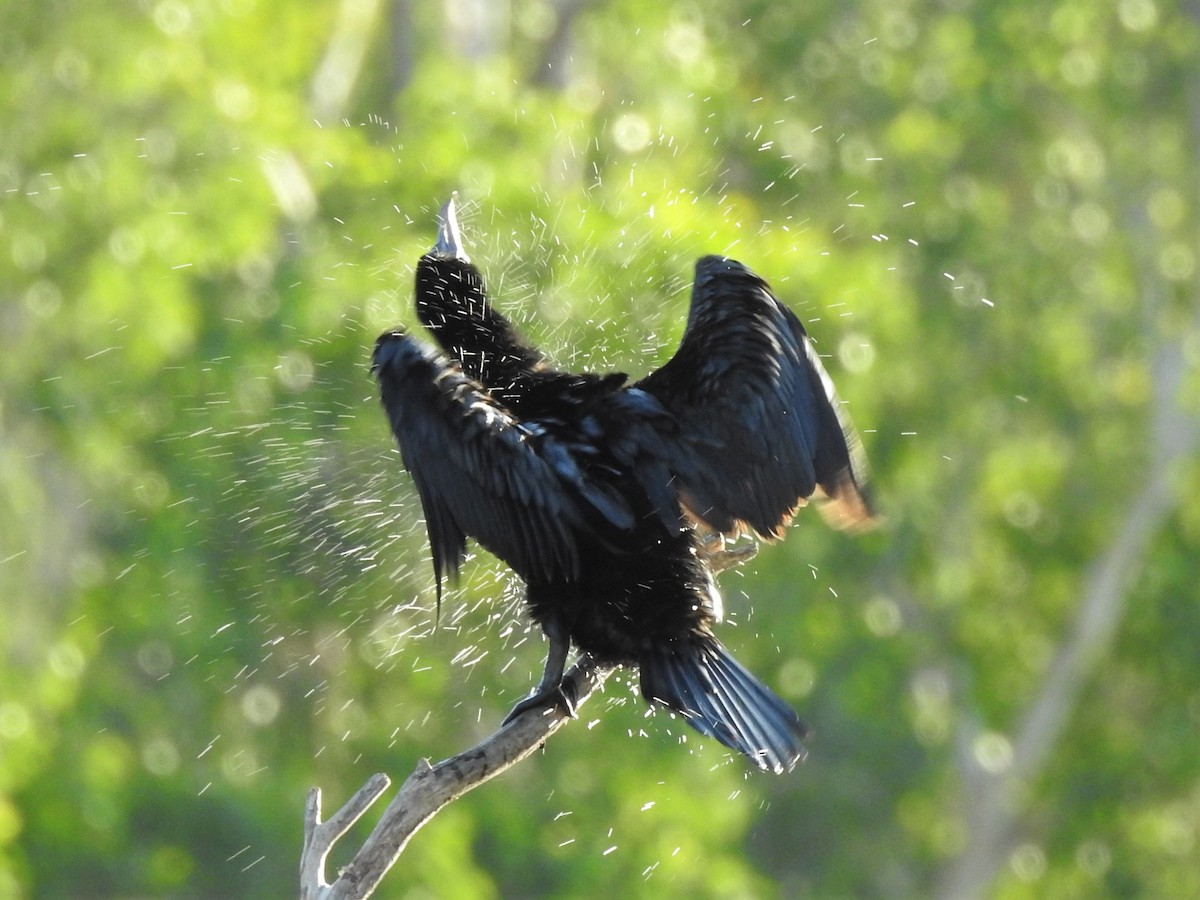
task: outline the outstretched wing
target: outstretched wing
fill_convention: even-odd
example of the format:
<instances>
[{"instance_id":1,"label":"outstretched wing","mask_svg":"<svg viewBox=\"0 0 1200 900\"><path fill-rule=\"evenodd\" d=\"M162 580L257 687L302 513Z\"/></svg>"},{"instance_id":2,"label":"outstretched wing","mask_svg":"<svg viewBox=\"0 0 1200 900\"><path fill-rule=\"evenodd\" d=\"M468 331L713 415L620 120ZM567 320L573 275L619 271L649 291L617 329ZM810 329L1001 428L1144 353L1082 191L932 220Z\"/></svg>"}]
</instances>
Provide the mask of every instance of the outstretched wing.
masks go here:
<instances>
[{"instance_id":1,"label":"outstretched wing","mask_svg":"<svg viewBox=\"0 0 1200 900\"><path fill-rule=\"evenodd\" d=\"M379 337L373 357L373 369L381 387L382 401L407 469L412 475L423 506L439 590L443 573L456 574L463 557L468 536L509 564L522 578L550 580L578 575L578 537L599 519L621 530L633 526L632 512L616 492L588 476L578 458L581 448L558 439L535 422L522 422L444 355L396 331Z\"/></svg>"},{"instance_id":2,"label":"outstretched wing","mask_svg":"<svg viewBox=\"0 0 1200 900\"><path fill-rule=\"evenodd\" d=\"M865 493L865 467L853 428L841 411L833 386L798 319L772 295L767 283L737 261L708 255L697 262L690 312L682 343L670 361L636 385L656 398L678 423L676 432L666 438L671 444L668 462L679 483L681 500L694 515L722 533L749 527L763 537L780 537L796 509L818 490L832 501L828 506L834 523L847 527L867 525L873 514Z\"/></svg>"}]
</instances>

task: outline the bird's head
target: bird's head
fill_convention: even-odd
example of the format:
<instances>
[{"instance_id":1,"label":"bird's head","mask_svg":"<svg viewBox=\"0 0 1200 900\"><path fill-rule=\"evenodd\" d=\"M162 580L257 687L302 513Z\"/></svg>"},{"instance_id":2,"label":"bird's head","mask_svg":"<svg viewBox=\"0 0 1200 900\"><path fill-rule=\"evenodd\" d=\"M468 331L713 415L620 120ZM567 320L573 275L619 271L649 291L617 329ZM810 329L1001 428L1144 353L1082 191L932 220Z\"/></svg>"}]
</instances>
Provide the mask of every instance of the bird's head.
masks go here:
<instances>
[{"instance_id":1,"label":"bird's head","mask_svg":"<svg viewBox=\"0 0 1200 900\"><path fill-rule=\"evenodd\" d=\"M456 259L464 263L470 263L470 259L465 250L461 236L461 232L457 216L457 193L452 193L450 197L443 205L438 214L438 233L437 240L430 253L439 257Z\"/></svg>"},{"instance_id":2,"label":"bird's head","mask_svg":"<svg viewBox=\"0 0 1200 900\"><path fill-rule=\"evenodd\" d=\"M452 195L439 213L437 243L419 261L416 270L415 298L418 317L435 338L442 349L463 364L465 371L473 378L508 383L521 372L531 370L543 364L543 354L526 342L506 318L493 308L488 297L484 280L465 252L457 219L455 199Z\"/></svg>"},{"instance_id":3,"label":"bird's head","mask_svg":"<svg viewBox=\"0 0 1200 900\"><path fill-rule=\"evenodd\" d=\"M418 318L444 344L443 338L453 343L463 341L485 314L487 306L486 285L480 272L471 262L463 244L456 211L456 199L453 195L442 207L438 215L438 236L434 247L419 260L416 272L415 299Z\"/></svg>"}]
</instances>

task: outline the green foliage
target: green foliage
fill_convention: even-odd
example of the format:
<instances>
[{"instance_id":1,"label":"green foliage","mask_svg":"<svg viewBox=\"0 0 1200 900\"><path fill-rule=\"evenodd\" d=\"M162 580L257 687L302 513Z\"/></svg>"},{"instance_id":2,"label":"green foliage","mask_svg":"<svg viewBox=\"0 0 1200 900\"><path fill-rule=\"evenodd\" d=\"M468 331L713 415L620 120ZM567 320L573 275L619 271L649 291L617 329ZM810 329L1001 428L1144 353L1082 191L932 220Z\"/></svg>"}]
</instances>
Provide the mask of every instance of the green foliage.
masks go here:
<instances>
[{"instance_id":1,"label":"green foliage","mask_svg":"<svg viewBox=\"0 0 1200 900\"><path fill-rule=\"evenodd\" d=\"M682 329L693 258L726 251L767 277L810 327L864 436L888 525L859 539L831 532L806 512L787 541L725 578L729 644L815 725L811 761L787 779L762 779L664 714L651 717L623 679L533 760L453 805L415 838L379 896L922 896L931 893L974 841L979 772L1001 781L1020 762L1018 737L1110 549L1165 466L1170 488L1120 575L1128 606L1044 759L1011 787L1018 814L976 890L1004 897L1198 894L1200 677L1195 592L1200 525L1195 447L1170 436L1198 415L1195 190L1198 25L1190 10L1151 0L1006 4L683 2L586 4L556 52L557 3L517 0L473 19L462 4L299 4L268 0L148 0L133 4L10 4L0 15L0 378L0 896L284 896L294 889L304 795L315 784L336 804L376 770L402 777L420 757L445 758L487 733L534 679L544 648L520 616L518 590L492 560L473 562L435 624L426 538L364 369L375 333L411 315L410 269L433 238L433 210L456 188L467 202L466 238L504 306L564 363L642 373L667 359ZM1187 374L1163 394L1172 352Z\"/></svg>"}]
</instances>

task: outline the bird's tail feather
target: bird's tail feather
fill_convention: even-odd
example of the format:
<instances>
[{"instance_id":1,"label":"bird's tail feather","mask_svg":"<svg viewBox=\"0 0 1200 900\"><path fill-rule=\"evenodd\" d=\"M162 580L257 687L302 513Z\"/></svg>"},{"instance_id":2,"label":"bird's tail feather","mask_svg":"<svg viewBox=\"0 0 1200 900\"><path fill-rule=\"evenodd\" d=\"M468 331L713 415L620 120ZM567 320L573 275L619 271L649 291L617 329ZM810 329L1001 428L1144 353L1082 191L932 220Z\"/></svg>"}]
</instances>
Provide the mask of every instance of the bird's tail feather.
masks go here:
<instances>
[{"instance_id":1,"label":"bird's tail feather","mask_svg":"<svg viewBox=\"0 0 1200 900\"><path fill-rule=\"evenodd\" d=\"M807 730L794 711L733 658L721 643L709 635L674 642L647 652L641 660L641 690L647 699L665 706L681 715L695 729L746 755L761 768L778 773L789 771L807 755L803 743Z\"/></svg>"}]
</instances>

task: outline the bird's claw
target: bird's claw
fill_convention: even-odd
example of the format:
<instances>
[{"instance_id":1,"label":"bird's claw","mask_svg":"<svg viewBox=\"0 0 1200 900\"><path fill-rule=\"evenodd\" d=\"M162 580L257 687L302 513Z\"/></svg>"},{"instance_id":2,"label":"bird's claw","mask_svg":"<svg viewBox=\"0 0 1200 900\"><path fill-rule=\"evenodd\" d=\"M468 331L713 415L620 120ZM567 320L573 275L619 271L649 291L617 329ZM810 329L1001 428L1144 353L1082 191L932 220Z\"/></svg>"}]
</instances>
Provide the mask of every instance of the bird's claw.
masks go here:
<instances>
[{"instance_id":1,"label":"bird's claw","mask_svg":"<svg viewBox=\"0 0 1200 900\"><path fill-rule=\"evenodd\" d=\"M716 532L702 536L697 547L697 556L716 574L744 563L755 557L759 549L757 543L748 543L732 547L726 547L724 536Z\"/></svg>"},{"instance_id":2,"label":"bird's claw","mask_svg":"<svg viewBox=\"0 0 1200 900\"><path fill-rule=\"evenodd\" d=\"M517 703L503 720L502 727L509 725L526 712L532 710L548 711L554 709L560 709L570 718L577 718L577 698L574 684L569 679L565 679L553 687L538 690L525 699Z\"/></svg>"}]
</instances>

